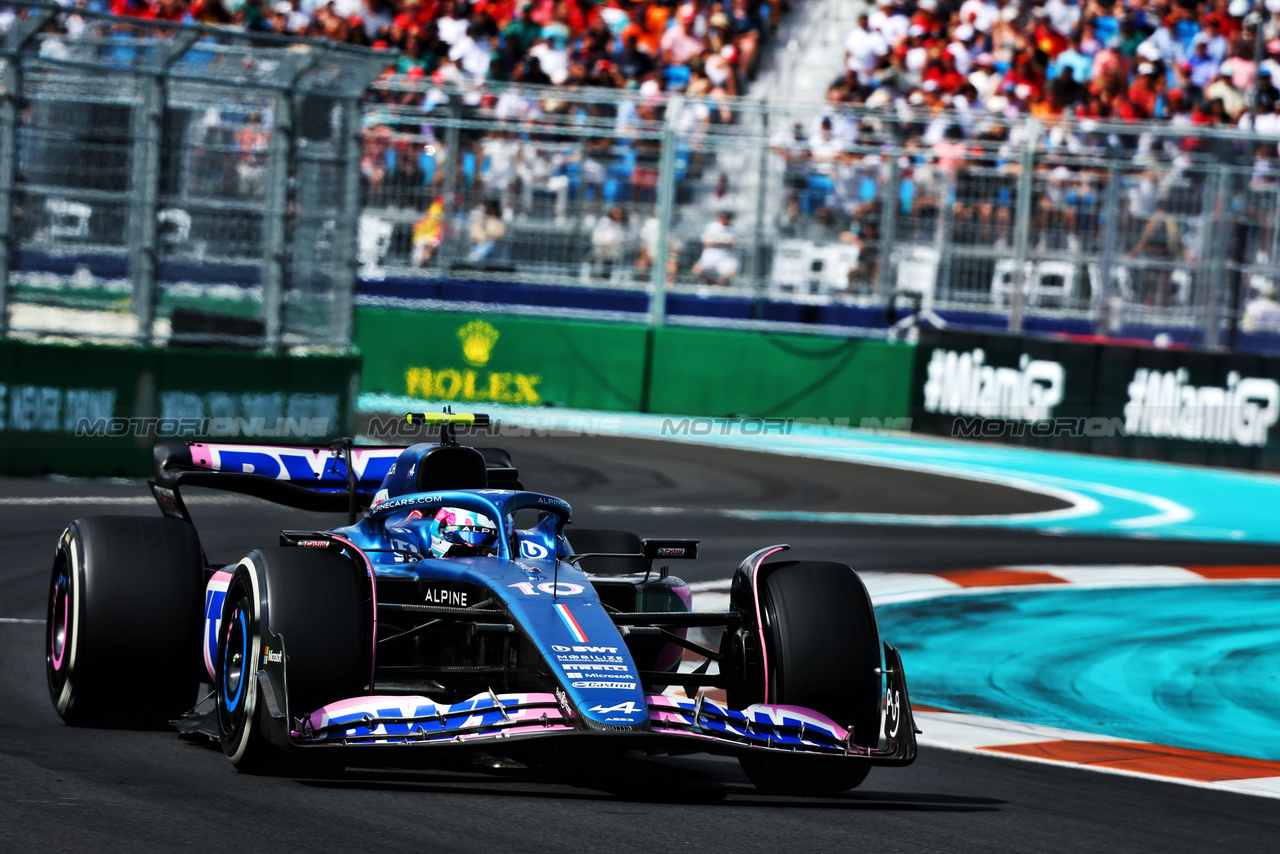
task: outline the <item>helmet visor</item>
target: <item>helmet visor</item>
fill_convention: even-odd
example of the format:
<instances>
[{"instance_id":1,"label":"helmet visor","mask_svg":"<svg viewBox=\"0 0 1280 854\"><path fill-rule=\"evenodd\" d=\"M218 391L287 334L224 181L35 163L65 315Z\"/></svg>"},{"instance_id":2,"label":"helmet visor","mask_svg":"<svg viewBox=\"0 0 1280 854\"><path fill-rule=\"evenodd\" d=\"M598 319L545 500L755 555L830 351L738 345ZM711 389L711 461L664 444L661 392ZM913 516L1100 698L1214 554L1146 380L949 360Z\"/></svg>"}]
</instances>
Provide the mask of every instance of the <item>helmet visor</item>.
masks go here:
<instances>
[{"instance_id":1,"label":"helmet visor","mask_svg":"<svg viewBox=\"0 0 1280 854\"><path fill-rule=\"evenodd\" d=\"M440 537L454 544L473 547L492 546L496 539L497 532L495 528L474 524L446 524L440 526Z\"/></svg>"}]
</instances>

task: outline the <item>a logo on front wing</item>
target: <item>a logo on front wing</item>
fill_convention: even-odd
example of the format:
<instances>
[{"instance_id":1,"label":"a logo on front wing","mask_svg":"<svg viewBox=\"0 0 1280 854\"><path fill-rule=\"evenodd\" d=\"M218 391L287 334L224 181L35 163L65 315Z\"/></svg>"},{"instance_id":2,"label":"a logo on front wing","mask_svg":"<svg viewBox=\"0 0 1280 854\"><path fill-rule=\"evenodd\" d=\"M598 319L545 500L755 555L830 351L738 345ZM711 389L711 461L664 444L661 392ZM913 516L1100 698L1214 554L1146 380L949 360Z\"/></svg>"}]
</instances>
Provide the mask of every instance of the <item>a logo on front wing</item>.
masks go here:
<instances>
[{"instance_id":1,"label":"a logo on front wing","mask_svg":"<svg viewBox=\"0 0 1280 854\"><path fill-rule=\"evenodd\" d=\"M892 739L897 737L902 718L901 713L901 705L899 692L895 689L887 692L885 699L885 721L884 730L887 737Z\"/></svg>"},{"instance_id":2,"label":"a logo on front wing","mask_svg":"<svg viewBox=\"0 0 1280 854\"><path fill-rule=\"evenodd\" d=\"M602 704L590 707L589 711L601 714L607 714L619 712L631 715L639 714L642 711L633 700L607 707Z\"/></svg>"}]
</instances>

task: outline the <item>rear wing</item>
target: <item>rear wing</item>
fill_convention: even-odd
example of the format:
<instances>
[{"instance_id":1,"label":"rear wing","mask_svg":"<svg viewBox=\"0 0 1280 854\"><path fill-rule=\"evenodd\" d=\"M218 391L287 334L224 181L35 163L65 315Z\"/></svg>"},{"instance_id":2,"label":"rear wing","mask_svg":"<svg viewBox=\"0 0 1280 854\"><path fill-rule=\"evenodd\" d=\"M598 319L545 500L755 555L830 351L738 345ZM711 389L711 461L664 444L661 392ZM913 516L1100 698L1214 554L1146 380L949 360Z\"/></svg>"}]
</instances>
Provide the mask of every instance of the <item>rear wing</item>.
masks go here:
<instances>
[{"instance_id":1,"label":"rear wing","mask_svg":"<svg viewBox=\"0 0 1280 854\"><path fill-rule=\"evenodd\" d=\"M226 444L186 441L158 443L154 449L156 479L149 484L164 515L191 521L181 497L181 489L186 486L204 487L244 494L302 510L353 514L357 508L368 507L397 458L411 446L354 446L348 439L329 447ZM489 482L495 488L520 489L518 474L505 450L493 448L478 448L485 459ZM434 446L425 444L420 447L425 451Z\"/></svg>"}]
</instances>

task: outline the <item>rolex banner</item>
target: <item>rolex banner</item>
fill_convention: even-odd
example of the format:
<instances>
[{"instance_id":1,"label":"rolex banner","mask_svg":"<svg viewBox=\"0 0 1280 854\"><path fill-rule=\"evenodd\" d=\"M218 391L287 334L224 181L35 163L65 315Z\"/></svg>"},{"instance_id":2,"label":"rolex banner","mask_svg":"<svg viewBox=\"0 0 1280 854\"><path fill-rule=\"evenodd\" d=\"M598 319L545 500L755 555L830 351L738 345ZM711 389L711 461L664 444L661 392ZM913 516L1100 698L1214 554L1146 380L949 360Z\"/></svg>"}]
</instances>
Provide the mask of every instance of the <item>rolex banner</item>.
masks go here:
<instances>
[{"instance_id":1,"label":"rolex banner","mask_svg":"<svg viewBox=\"0 0 1280 854\"><path fill-rule=\"evenodd\" d=\"M355 343L364 356L363 391L450 402L480 409L488 403L524 406L556 405L587 409L635 411L642 399L646 332L642 325L581 322L567 319L363 308L357 309Z\"/></svg>"},{"instance_id":2,"label":"rolex banner","mask_svg":"<svg viewBox=\"0 0 1280 854\"><path fill-rule=\"evenodd\" d=\"M958 438L977 439L1133 457L1249 468L1280 469L1280 358L1211 353L942 330L923 333L916 353L912 384L913 430Z\"/></svg>"},{"instance_id":3,"label":"rolex banner","mask_svg":"<svg viewBox=\"0 0 1280 854\"><path fill-rule=\"evenodd\" d=\"M899 430L908 425L908 393L914 353L911 345L870 339L670 326L655 329L636 323L604 323L555 318L457 312L433 312L361 307L356 312L356 342L364 358L361 389L366 392L479 408L492 403L519 406L560 406L578 409L631 412L640 411L705 418L699 422L680 421L688 430L710 429L710 418L769 419L769 429L781 429L784 419Z\"/></svg>"}]
</instances>

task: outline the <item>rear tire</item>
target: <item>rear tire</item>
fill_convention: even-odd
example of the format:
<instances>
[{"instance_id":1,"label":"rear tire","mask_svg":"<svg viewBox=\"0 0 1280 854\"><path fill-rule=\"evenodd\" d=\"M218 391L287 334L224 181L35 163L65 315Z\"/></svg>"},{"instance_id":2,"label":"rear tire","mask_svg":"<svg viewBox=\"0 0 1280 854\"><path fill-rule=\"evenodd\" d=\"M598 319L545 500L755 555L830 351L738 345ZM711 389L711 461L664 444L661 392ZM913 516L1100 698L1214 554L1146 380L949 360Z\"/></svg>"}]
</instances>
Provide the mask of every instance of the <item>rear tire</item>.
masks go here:
<instances>
[{"instance_id":1,"label":"rear tire","mask_svg":"<svg viewBox=\"0 0 1280 854\"><path fill-rule=\"evenodd\" d=\"M333 552L298 548L272 548L253 551L238 564L228 585L215 661L215 692L218 733L223 750L241 772L262 774L303 775L341 770L329 749L287 753L287 734L292 718L300 718L331 702L362 695L371 673L367 647L371 636L362 575L350 559ZM283 640L287 681L287 720L271 722L258 673L270 632Z\"/></svg>"},{"instance_id":2,"label":"rear tire","mask_svg":"<svg viewBox=\"0 0 1280 854\"><path fill-rule=\"evenodd\" d=\"M200 677L200 634L204 570L199 541L193 526L179 520L137 516L99 516L74 520L62 535L55 555L47 607L46 666L50 696L59 715L68 725L149 728L160 726L191 708L196 703Z\"/></svg>"},{"instance_id":3,"label":"rear tire","mask_svg":"<svg viewBox=\"0 0 1280 854\"><path fill-rule=\"evenodd\" d=\"M855 743L864 747L877 745L881 709L880 642L869 593L852 568L837 563L791 561L762 566L761 606L768 665L768 690L765 702L814 709L853 732ZM838 765L803 757L762 758L742 757L739 764L756 787L773 794L822 795L838 793L858 786L869 773L868 765Z\"/></svg>"}]
</instances>

